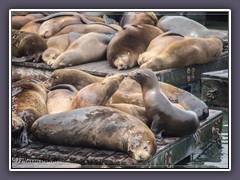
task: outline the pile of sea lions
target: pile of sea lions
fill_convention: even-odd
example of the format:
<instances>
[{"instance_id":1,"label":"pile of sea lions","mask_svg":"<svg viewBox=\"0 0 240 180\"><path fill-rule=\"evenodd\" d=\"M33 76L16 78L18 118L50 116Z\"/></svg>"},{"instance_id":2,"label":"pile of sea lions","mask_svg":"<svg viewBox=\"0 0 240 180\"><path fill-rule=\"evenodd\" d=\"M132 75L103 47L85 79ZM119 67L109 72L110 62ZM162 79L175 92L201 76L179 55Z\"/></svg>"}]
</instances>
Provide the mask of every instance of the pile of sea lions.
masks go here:
<instances>
[{"instance_id":1,"label":"pile of sea lions","mask_svg":"<svg viewBox=\"0 0 240 180\"><path fill-rule=\"evenodd\" d=\"M228 33L215 30L210 30L201 24L193 20L183 16L163 16L159 19L154 12L129 12L121 13L120 17L113 19L113 15L109 17L105 14L101 13L93 13L73 12L37 13L28 14L20 14L14 13L12 17L12 57L12 61L17 62L34 61L39 62L41 60L54 69L78 65L95 61L100 61L107 60L112 67L118 70L130 69L136 66L143 68L148 68L157 71L172 68L180 68L194 64L201 64L211 62L221 55L223 50L223 45L228 39Z\"/></svg>"},{"instance_id":2,"label":"pile of sea lions","mask_svg":"<svg viewBox=\"0 0 240 180\"><path fill-rule=\"evenodd\" d=\"M79 70L69 69L58 69L53 72L51 76L45 81L40 81L32 79L23 79L12 84L12 141L14 145L24 146L34 141L40 141L51 144L70 146L91 147L125 152L138 161L143 161L149 158L155 154L157 150L157 143L164 141L165 137L173 136L182 137L190 135L195 133L199 126L200 122L208 117L208 108L206 104L190 93L165 83L158 81L153 71L149 69L140 69L130 72L127 77L120 73L103 77L95 76Z\"/></svg>"}]
</instances>

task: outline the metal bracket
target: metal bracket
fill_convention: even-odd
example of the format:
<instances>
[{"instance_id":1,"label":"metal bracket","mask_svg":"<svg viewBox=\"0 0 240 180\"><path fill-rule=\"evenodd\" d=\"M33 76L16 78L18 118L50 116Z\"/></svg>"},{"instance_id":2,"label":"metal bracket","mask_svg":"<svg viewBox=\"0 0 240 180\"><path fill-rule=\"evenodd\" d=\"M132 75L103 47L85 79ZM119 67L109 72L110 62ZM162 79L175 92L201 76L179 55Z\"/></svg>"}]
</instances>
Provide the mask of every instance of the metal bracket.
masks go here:
<instances>
[{"instance_id":1,"label":"metal bracket","mask_svg":"<svg viewBox=\"0 0 240 180\"><path fill-rule=\"evenodd\" d=\"M189 68L191 67L187 68L187 82L194 81L195 77L195 68L193 67Z\"/></svg>"},{"instance_id":2,"label":"metal bracket","mask_svg":"<svg viewBox=\"0 0 240 180\"><path fill-rule=\"evenodd\" d=\"M218 89L216 88L212 88L214 89L209 89L206 94L206 98L209 100L214 100L215 99L217 94L218 94Z\"/></svg>"},{"instance_id":3,"label":"metal bracket","mask_svg":"<svg viewBox=\"0 0 240 180\"><path fill-rule=\"evenodd\" d=\"M165 168L173 168L172 159L172 151L168 151L170 152L166 152L164 156L165 159L164 160Z\"/></svg>"},{"instance_id":4,"label":"metal bracket","mask_svg":"<svg viewBox=\"0 0 240 180\"><path fill-rule=\"evenodd\" d=\"M202 133L200 129L198 129L193 136L196 142L195 141L195 146L198 147L201 145L201 133Z\"/></svg>"},{"instance_id":5,"label":"metal bracket","mask_svg":"<svg viewBox=\"0 0 240 180\"><path fill-rule=\"evenodd\" d=\"M220 132L221 120L220 119L215 122L213 127L212 128L213 139L215 140L218 146L221 146L222 142L222 136Z\"/></svg>"}]
</instances>

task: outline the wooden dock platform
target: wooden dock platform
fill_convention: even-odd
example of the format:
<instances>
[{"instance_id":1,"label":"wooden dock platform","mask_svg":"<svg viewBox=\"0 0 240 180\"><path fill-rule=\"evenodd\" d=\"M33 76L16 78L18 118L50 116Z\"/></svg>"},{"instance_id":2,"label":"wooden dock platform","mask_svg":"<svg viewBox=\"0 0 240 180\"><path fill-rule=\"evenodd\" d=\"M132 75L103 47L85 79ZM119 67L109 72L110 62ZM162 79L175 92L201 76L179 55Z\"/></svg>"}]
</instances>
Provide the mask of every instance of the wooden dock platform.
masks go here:
<instances>
[{"instance_id":1,"label":"wooden dock platform","mask_svg":"<svg viewBox=\"0 0 240 180\"><path fill-rule=\"evenodd\" d=\"M188 66L184 68L177 68L159 71L155 71L156 76L157 74L158 79L164 82L171 84L175 86L182 86L193 83L197 81L200 81L202 73L207 72L219 70L228 69L228 52L226 51L219 57L215 60L207 64L195 65ZM13 63L12 68L12 79L15 80L24 78L29 77L36 78L42 80L47 79L51 74L54 69L44 63L23 62L25 63ZM110 73L112 74L121 73L126 74L138 68L139 67L135 67L131 69L119 71L114 68L110 66L106 59L102 61L89 63L65 68L70 69L78 69L89 73L94 75L101 76L105 76Z\"/></svg>"},{"instance_id":2,"label":"wooden dock platform","mask_svg":"<svg viewBox=\"0 0 240 180\"><path fill-rule=\"evenodd\" d=\"M210 143L214 142L221 143L221 134L220 136L222 125L223 115L222 111L210 110L210 114L208 118L200 123L200 127L197 132L193 135L182 138L176 137L172 137L164 138L164 141L158 144L156 154L146 161L138 162L125 153L100 149L91 148L75 147L51 145L39 142L34 142L22 148L12 148L11 154L12 160L12 169L31 168L102 168L173 168L175 164L179 162L197 150L203 148ZM42 164L46 162L46 166Z\"/></svg>"}]
</instances>

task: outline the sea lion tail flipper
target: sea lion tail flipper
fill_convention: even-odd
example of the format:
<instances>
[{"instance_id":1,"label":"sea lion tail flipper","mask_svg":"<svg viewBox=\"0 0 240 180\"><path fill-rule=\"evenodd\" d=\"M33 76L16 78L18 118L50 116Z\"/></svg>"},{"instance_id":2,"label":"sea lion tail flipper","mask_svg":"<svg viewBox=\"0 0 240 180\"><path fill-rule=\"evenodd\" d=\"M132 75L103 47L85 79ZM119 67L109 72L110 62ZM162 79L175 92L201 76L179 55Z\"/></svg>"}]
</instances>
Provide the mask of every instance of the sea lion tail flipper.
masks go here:
<instances>
[{"instance_id":1,"label":"sea lion tail flipper","mask_svg":"<svg viewBox=\"0 0 240 180\"><path fill-rule=\"evenodd\" d=\"M23 56L19 58L17 57L12 57L12 62L27 62L28 60L28 58L24 56Z\"/></svg>"}]
</instances>

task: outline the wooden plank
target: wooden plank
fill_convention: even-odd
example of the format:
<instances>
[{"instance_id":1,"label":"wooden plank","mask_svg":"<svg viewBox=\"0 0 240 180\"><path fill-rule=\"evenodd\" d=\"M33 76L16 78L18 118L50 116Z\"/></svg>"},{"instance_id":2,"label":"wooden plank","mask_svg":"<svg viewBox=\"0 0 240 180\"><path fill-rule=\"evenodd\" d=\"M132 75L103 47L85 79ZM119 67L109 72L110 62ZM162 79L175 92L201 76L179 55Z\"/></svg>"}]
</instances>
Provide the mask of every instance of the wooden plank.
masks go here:
<instances>
[{"instance_id":1,"label":"wooden plank","mask_svg":"<svg viewBox=\"0 0 240 180\"><path fill-rule=\"evenodd\" d=\"M12 169L30 169L34 168L43 169L47 169L62 168L60 169L66 168L70 169L77 168L81 168L81 165L76 163L69 163L57 161L47 161L36 159L17 158L16 158L12 158Z\"/></svg>"},{"instance_id":2,"label":"wooden plank","mask_svg":"<svg viewBox=\"0 0 240 180\"><path fill-rule=\"evenodd\" d=\"M84 162L84 164L103 164L104 159L105 159L114 154L115 153L114 151L100 150L98 151L97 151L94 153L93 153L86 158Z\"/></svg>"},{"instance_id":3,"label":"wooden plank","mask_svg":"<svg viewBox=\"0 0 240 180\"><path fill-rule=\"evenodd\" d=\"M75 163L84 164L86 158L92 154L98 151L97 149L89 148L83 148L75 152L71 155L68 157L67 161L73 162Z\"/></svg>"}]
</instances>

